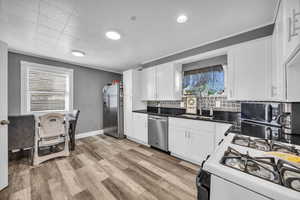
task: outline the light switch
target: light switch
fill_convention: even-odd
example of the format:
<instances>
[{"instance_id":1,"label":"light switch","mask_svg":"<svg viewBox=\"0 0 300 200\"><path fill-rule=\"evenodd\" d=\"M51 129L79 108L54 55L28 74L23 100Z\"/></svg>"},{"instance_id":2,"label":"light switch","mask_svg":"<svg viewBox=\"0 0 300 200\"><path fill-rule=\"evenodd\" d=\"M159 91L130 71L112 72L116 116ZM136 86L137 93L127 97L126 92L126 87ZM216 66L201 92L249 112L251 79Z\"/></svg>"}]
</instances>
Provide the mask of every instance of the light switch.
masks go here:
<instances>
[{"instance_id":1,"label":"light switch","mask_svg":"<svg viewBox=\"0 0 300 200\"><path fill-rule=\"evenodd\" d=\"M215 104L216 108L220 108L221 106L221 101L215 101Z\"/></svg>"}]
</instances>

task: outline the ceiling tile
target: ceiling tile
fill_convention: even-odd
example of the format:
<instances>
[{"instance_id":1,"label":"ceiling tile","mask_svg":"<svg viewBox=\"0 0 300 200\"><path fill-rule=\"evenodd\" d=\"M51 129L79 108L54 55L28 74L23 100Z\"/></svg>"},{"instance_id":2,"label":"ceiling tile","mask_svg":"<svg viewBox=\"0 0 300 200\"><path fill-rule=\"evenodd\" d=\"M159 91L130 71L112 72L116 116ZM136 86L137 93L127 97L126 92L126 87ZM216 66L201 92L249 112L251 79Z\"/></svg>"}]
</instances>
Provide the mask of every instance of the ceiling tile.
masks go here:
<instances>
[{"instance_id":1,"label":"ceiling tile","mask_svg":"<svg viewBox=\"0 0 300 200\"><path fill-rule=\"evenodd\" d=\"M38 10L38 1L29 0L27 4L25 1L26 0L13 0L9 1L3 1L0 8L0 17L2 17L6 16L7 19L12 17L19 18L19 20L23 20L30 21L35 23L37 22Z\"/></svg>"},{"instance_id":2,"label":"ceiling tile","mask_svg":"<svg viewBox=\"0 0 300 200\"><path fill-rule=\"evenodd\" d=\"M75 8L74 1L76 0L43 0L41 1L45 1L49 4L51 4L51 5L56 7L64 11L71 13L73 13Z\"/></svg>"},{"instance_id":3,"label":"ceiling tile","mask_svg":"<svg viewBox=\"0 0 300 200\"><path fill-rule=\"evenodd\" d=\"M45 15L41 14L38 17L38 25L42 25L50 28L51 29L58 30L56 31L62 32L67 23L67 20L63 21L59 20L56 20Z\"/></svg>"},{"instance_id":4,"label":"ceiling tile","mask_svg":"<svg viewBox=\"0 0 300 200\"><path fill-rule=\"evenodd\" d=\"M59 37L61 33L59 33L61 32L56 30L43 25L38 25L37 30L37 34L38 36L42 36L50 39L56 39L56 41Z\"/></svg>"},{"instance_id":5,"label":"ceiling tile","mask_svg":"<svg viewBox=\"0 0 300 200\"><path fill-rule=\"evenodd\" d=\"M40 13L48 17L53 19L54 20L61 21L61 23L66 23L69 17L72 13L61 9L57 7L52 4L49 3L49 1L40 1Z\"/></svg>"},{"instance_id":6,"label":"ceiling tile","mask_svg":"<svg viewBox=\"0 0 300 200\"><path fill-rule=\"evenodd\" d=\"M124 70L143 62L197 46L212 41L274 22L274 14L278 0L191 0L187 1L177 0L153 0L149 1L137 0L57 0L0 0L0 40L7 42L10 48L24 51L58 59L62 59L87 65L104 66L118 70ZM122 36L121 40L117 41L108 40L105 36L105 32L112 29L120 32ZM190 17L186 24L176 24L176 16L184 12ZM82 58L76 58L69 53L73 49L86 51L86 56ZM131 20L131 16L136 16L136 20Z\"/></svg>"}]
</instances>

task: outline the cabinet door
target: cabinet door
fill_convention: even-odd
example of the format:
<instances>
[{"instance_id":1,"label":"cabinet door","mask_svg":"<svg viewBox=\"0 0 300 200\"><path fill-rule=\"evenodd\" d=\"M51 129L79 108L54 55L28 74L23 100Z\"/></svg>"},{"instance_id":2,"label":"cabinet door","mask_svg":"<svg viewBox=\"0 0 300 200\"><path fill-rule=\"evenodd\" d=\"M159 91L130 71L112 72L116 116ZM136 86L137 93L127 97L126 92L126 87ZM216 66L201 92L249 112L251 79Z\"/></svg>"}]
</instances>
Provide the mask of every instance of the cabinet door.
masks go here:
<instances>
[{"instance_id":1,"label":"cabinet door","mask_svg":"<svg viewBox=\"0 0 300 200\"><path fill-rule=\"evenodd\" d=\"M132 120L132 97L127 95L124 95L124 134L130 137L133 137Z\"/></svg>"},{"instance_id":2,"label":"cabinet door","mask_svg":"<svg viewBox=\"0 0 300 200\"><path fill-rule=\"evenodd\" d=\"M292 102L300 102L300 88L299 84L300 70L300 59L299 54L297 57L288 64L287 63L286 70L286 79L287 77L286 86L286 100Z\"/></svg>"},{"instance_id":3,"label":"cabinet door","mask_svg":"<svg viewBox=\"0 0 300 200\"><path fill-rule=\"evenodd\" d=\"M278 11L273 33L272 40L272 80L271 95L271 99L277 101L283 100L284 98L284 88L285 84L284 79L285 81L284 70L284 50L283 45L284 35L283 28L284 30L283 11L283 7L282 3L281 3Z\"/></svg>"},{"instance_id":4,"label":"cabinet door","mask_svg":"<svg viewBox=\"0 0 300 200\"><path fill-rule=\"evenodd\" d=\"M124 95L131 96L132 96L132 89L133 91L132 84L132 70L128 70L124 72L123 73L123 89Z\"/></svg>"},{"instance_id":5,"label":"cabinet door","mask_svg":"<svg viewBox=\"0 0 300 200\"><path fill-rule=\"evenodd\" d=\"M157 92L156 87L157 83L156 78L156 68L154 67L150 67L152 68L147 68L142 71L142 75L143 79L142 78L143 86L143 100L156 100Z\"/></svg>"},{"instance_id":6,"label":"cabinet door","mask_svg":"<svg viewBox=\"0 0 300 200\"><path fill-rule=\"evenodd\" d=\"M147 123L148 121L147 114L135 113L133 113L133 139L137 140L137 141L142 143L144 144L148 144L148 127Z\"/></svg>"},{"instance_id":7,"label":"cabinet door","mask_svg":"<svg viewBox=\"0 0 300 200\"><path fill-rule=\"evenodd\" d=\"M172 63L165 63L167 64L163 64L156 67L157 73L157 100L181 100L182 96L181 97L182 89L182 69L181 65L179 65Z\"/></svg>"},{"instance_id":8,"label":"cabinet door","mask_svg":"<svg viewBox=\"0 0 300 200\"><path fill-rule=\"evenodd\" d=\"M188 149L188 156L191 160L200 164L204 160L206 159L208 155L212 153L214 149L214 130L209 131L205 130L197 130L191 129L188 133L189 142Z\"/></svg>"},{"instance_id":9,"label":"cabinet door","mask_svg":"<svg viewBox=\"0 0 300 200\"><path fill-rule=\"evenodd\" d=\"M156 67L157 73L157 99L160 100L171 100L173 99L174 89L174 80L173 82L174 67L172 64L168 63L167 64L163 64Z\"/></svg>"},{"instance_id":10,"label":"cabinet door","mask_svg":"<svg viewBox=\"0 0 300 200\"><path fill-rule=\"evenodd\" d=\"M182 157L187 157L187 129L185 128L177 127L173 126L169 126L169 151L173 153Z\"/></svg>"},{"instance_id":11,"label":"cabinet door","mask_svg":"<svg viewBox=\"0 0 300 200\"><path fill-rule=\"evenodd\" d=\"M283 30L285 34L284 39L285 56L285 60L288 59L293 52L299 44L300 38L300 31L295 29L295 28L299 27L299 23L300 17L298 16L293 17L293 13L299 13L300 11L300 4L299 0L284 0L281 2L281 6L283 6L283 12L284 30Z\"/></svg>"},{"instance_id":12,"label":"cabinet door","mask_svg":"<svg viewBox=\"0 0 300 200\"><path fill-rule=\"evenodd\" d=\"M270 74L271 66L271 40L268 36L268 38L261 39L244 43L233 47L228 52L229 56L228 65L229 74L228 75L230 82L231 91L229 91L229 95L230 99L239 100L266 100L270 98L271 88L271 72Z\"/></svg>"},{"instance_id":13,"label":"cabinet door","mask_svg":"<svg viewBox=\"0 0 300 200\"><path fill-rule=\"evenodd\" d=\"M216 176L212 175L211 180L210 200L234 200L238 199L249 200L268 200L270 199L246 189L240 186L227 181Z\"/></svg>"}]
</instances>

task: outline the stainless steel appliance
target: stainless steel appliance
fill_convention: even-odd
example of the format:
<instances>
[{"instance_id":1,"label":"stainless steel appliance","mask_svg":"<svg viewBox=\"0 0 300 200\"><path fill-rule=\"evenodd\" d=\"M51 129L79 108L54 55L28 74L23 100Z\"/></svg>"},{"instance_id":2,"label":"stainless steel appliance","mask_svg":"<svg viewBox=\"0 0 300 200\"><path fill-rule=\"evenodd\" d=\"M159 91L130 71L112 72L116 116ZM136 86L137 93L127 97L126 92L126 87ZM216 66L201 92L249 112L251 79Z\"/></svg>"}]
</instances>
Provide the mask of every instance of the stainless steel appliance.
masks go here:
<instances>
[{"instance_id":1,"label":"stainless steel appliance","mask_svg":"<svg viewBox=\"0 0 300 200\"><path fill-rule=\"evenodd\" d=\"M279 124L280 119L283 114L283 104L279 103L261 103L256 102L254 103L250 102L252 103L242 103L241 106L241 116L242 120L255 122L259 123L263 123L276 126L281 126L280 122Z\"/></svg>"},{"instance_id":2,"label":"stainless steel appliance","mask_svg":"<svg viewBox=\"0 0 300 200\"><path fill-rule=\"evenodd\" d=\"M149 115L148 118L148 141L149 145L164 151L168 151L168 118L166 117L151 115Z\"/></svg>"},{"instance_id":3,"label":"stainless steel appliance","mask_svg":"<svg viewBox=\"0 0 300 200\"><path fill-rule=\"evenodd\" d=\"M118 138L124 138L123 121L123 88L121 83L113 83L115 84L111 84L104 86L103 91L103 126L104 134Z\"/></svg>"},{"instance_id":4,"label":"stainless steel appliance","mask_svg":"<svg viewBox=\"0 0 300 200\"><path fill-rule=\"evenodd\" d=\"M241 131L247 131L249 127L254 127L248 124L256 124L261 127L260 131L264 131L268 134L276 129L275 132L281 132L285 134L300 134L300 103L281 103L277 102L277 103L252 102L248 103L242 103L241 108L242 129L245 129Z\"/></svg>"},{"instance_id":5,"label":"stainless steel appliance","mask_svg":"<svg viewBox=\"0 0 300 200\"><path fill-rule=\"evenodd\" d=\"M196 180L197 194L197 200L210 200L210 196L211 178L211 174L206 171L202 169L204 167L202 166L199 171L198 176L197 174Z\"/></svg>"}]
</instances>

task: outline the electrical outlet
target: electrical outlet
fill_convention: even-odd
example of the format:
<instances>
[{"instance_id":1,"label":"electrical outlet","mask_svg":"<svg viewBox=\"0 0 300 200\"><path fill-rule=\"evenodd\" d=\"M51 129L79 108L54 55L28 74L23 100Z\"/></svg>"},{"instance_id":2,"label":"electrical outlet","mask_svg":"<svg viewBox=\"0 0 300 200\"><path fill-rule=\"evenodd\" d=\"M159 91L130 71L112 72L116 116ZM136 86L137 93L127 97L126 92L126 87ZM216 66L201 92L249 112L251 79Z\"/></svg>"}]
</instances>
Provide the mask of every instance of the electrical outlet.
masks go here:
<instances>
[{"instance_id":1,"label":"electrical outlet","mask_svg":"<svg viewBox=\"0 0 300 200\"><path fill-rule=\"evenodd\" d=\"M183 108L185 107L185 103L184 102L180 102L180 107Z\"/></svg>"},{"instance_id":2,"label":"electrical outlet","mask_svg":"<svg viewBox=\"0 0 300 200\"><path fill-rule=\"evenodd\" d=\"M221 106L221 101L215 101L215 106L216 108L220 108Z\"/></svg>"}]
</instances>

